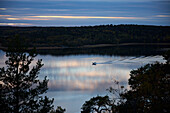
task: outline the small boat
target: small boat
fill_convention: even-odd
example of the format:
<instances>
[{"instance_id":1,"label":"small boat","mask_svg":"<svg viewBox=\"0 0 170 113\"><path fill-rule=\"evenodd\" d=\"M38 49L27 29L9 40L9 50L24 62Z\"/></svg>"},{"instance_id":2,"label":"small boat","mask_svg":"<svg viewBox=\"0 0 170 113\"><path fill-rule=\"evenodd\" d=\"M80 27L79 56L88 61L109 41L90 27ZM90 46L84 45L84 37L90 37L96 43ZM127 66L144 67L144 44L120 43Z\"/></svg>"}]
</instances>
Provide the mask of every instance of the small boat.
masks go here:
<instances>
[{"instance_id":1,"label":"small boat","mask_svg":"<svg viewBox=\"0 0 170 113\"><path fill-rule=\"evenodd\" d=\"M96 65L96 62L92 62L92 65Z\"/></svg>"}]
</instances>

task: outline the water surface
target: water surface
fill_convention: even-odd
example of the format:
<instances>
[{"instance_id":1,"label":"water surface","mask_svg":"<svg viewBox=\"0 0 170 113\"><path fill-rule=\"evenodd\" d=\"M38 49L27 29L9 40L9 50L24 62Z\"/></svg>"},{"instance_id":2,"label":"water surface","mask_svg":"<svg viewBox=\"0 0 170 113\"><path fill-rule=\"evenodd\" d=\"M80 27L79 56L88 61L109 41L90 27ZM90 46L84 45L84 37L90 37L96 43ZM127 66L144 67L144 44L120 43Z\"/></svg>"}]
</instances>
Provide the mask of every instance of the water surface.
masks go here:
<instances>
[{"instance_id":1,"label":"water surface","mask_svg":"<svg viewBox=\"0 0 170 113\"><path fill-rule=\"evenodd\" d=\"M92 97L99 95L105 95L109 93L105 90L108 88L114 85L114 80L118 80L119 81L121 85L123 85L127 88L129 88L128 85L129 74L132 69L136 69L148 63L153 63L156 61L164 62L163 57L159 55L150 55L146 56L142 55L135 56L135 55L128 56L124 55L107 55L85 54L81 54L79 55L66 55L62 56L44 55L39 55L35 58L37 59L42 59L44 64L44 65L40 72L39 78L42 79L46 76L48 77L49 81L48 85L49 89L46 95L47 95L51 98L55 99L54 103L55 107L57 106L61 106L66 109L67 113L80 113L82 104L86 101L90 99ZM5 55L5 52L1 51L0 52L0 67L2 67L6 65L4 63L6 59ZM96 62L96 65L92 65L92 62ZM35 61L32 63L35 64Z\"/></svg>"}]
</instances>

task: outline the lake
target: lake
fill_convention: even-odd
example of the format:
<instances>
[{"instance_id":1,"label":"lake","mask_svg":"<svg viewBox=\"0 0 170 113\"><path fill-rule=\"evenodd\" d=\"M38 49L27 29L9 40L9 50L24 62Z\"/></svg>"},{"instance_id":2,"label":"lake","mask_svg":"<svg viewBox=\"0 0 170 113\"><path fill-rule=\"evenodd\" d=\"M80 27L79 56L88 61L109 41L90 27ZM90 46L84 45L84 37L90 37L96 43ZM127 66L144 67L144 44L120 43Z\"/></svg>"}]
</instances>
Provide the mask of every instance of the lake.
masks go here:
<instances>
[{"instance_id":1,"label":"lake","mask_svg":"<svg viewBox=\"0 0 170 113\"><path fill-rule=\"evenodd\" d=\"M142 49L139 49L136 47L129 48L125 47L121 48L120 46L117 50L109 47L110 48L96 48L90 49L83 50L85 49L71 50L66 49L58 50L49 50L43 51L41 50L33 63L34 65L36 60L42 58L44 65L39 74L39 78L42 79L46 76L48 77L49 81L48 85L49 89L46 95L50 97L55 99L54 103L55 107L58 106L62 106L62 108L66 108L66 113L80 113L83 103L93 97L99 95L105 95L109 94L106 89L114 85L114 80L119 80L120 84L126 86L124 87L129 88L128 84L129 74L131 70L136 69L148 63L153 63L156 61L164 62L163 58L161 55L163 50L168 48L159 49L154 47L150 49L147 47L139 47ZM0 67L5 66L5 61L6 59L4 51L0 50ZM92 65L93 62L96 62L96 65Z\"/></svg>"}]
</instances>

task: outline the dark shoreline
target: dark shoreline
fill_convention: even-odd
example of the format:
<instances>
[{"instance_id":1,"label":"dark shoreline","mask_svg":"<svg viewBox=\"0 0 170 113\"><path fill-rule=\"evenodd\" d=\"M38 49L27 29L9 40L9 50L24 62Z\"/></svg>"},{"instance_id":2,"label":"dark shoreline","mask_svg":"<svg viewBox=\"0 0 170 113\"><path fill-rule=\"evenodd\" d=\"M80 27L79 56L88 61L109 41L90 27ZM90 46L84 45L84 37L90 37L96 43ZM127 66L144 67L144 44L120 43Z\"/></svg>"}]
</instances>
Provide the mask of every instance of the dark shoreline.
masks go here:
<instances>
[{"instance_id":1,"label":"dark shoreline","mask_svg":"<svg viewBox=\"0 0 170 113\"><path fill-rule=\"evenodd\" d=\"M58 49L75 49L82 48L80 49L87 48L94 48L105 47L109 47L124 46L146 46L144 45L149 46L170 46L170 43L124 43L120 44L102 44L90 45L86 45L75 47L36 47L37 50L47 50L51 49L49 50ZM7 47L0 46L0 49L3 50L7 50ZM28 47L29 50L33 49L33 47Z\"/></svg>"}]
</instances>

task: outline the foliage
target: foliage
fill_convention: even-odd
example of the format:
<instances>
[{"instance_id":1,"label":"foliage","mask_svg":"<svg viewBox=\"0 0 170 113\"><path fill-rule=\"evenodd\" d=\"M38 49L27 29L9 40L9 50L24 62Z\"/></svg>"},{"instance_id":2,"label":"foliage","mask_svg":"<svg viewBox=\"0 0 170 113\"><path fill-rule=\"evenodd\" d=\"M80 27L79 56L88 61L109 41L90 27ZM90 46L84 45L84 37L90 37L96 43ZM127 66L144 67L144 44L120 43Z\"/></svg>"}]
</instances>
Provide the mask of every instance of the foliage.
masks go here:
<instances>
[{"instance_id":1,"label":"foliage","mask_svg":"<svg viewBox=\"0 0 170 113\"><path fill-rule=\"evenodd\" d=\"M0 29L1 34L0 35L0 43L4 46L8 46L9 42L14 35L19 34L26 41L28 46L37 46L35 47L42 46L47 46L47 47L51 46L66 47L81 46L85 45L106 44L110 44L131 43L170 43L170 27L168 26L157 26L137 25L101 25L99 26L92 26L72 27L9 27L1 26Z\"/></svg>"},{"instance_id":2,"label":"foliage","mask_svg":"<svg viewBox=\"0 0 170 113\"><path fill-rule=\"evenodd\" d=\"M170 74L170 65L168 62L164 63L166 64L157 62L154 64L149 64L136 70L131 71L129 82L129 84L131 88L131 90L124 94L124 96L127 100L127 102L131 102L131 108L133 105L134 112L146 112L150 113L157 112L170 112L170 78L169 80Z\"/></svg>"},{"instance_id":3,"label":"foliage","mask_svg":"<svg viewBox=\"0 0 170 113\"><path fill-rule=\"evenodd\" d=\"M114 95L110 96L112 97L110 99L109 96L99 96L91 98L90 100L85 102L82 107L82 113L106 113L104 112L108 113L112 113L117 112L119 111L119 107L118 106L122 105L124 103L124 99L122 98L122 94L124 94L127 90L123 87L125 86L120 86L119 82L116 80L114 80L114 86L116 87L111 87L108 89L107 90Z\"/></svg>"},{"instance_id":4,"label":"foliage","mask_svg":"<svg viewBox=\"0 0 170 113\"><path fill-rule=\"evenodd\" d=\"M108 96L103 96L105 97L99 96L95 97L94 97L90 99L90 100L85 102L82 107L83 112L82 110L81 113L92 113L97 112L98 113L107 112L105 111L110 112L111 110L110 105L111 103Z\"/></svg>"},{"instance_id":5,"label":"foliage","mask_svg":"<svg viewBox=\"0 0 170 113\"><path fill-rule=\"evenodd\" d=\"M31 64L36 56L36 54L32 53L25 53L25 48L22 47L22 43L21 43L17 40L15 40L15 44L18 46L10 48L8 52L6 53L6 57L9 59L4 63L6 63L6 67L0 68L0 109L1 113L21 113L25 112L30 113L28 112L35 113L46 113L50 111L53 107L52 102L53 104L53 98L51 101L47 96L43 97L42 94L46 93L47 89L47 85L48 81L46 77L41 82L38 78L38 75L40 70L43 65L42 60L38 60L35 66L33 66L31 70Z\"/></svg>"},{"instance_id":6,"label":"foliage","mask_svg":"<svg viewBox=\"0 0 170 113\"><path fill-rule=\"evenodd\" d=\"M62 106L58 106L56 110L56 113L64 113L66 110L62 108L60 107Z\"/></svg>"},{"instance_id":7,"label":"foliage","mask_svg":"<svg viewBox=\"0 0 170 113\"><path fill-rule=\"evenodd\" d=\"M125 103L125 99L121 96L128 91L127 90L127 89L124 88L124 86L120 86L120 83L116 80L114 80L114 87L109 87L111 88L107 89L112 95L111 97L113 97L109 100L113 103L111 104L112 108L112 112L114 113L115 112L119 112L120 106L121 106Z\"/></svg>"},{"instance_id":8,"label":"foliage","mask_svg":"<svg viewBox=\"0 0 170 113\"><path fill-rule=\"evenodd\" d=\"M130 74L129 84L131 88L131 89L123 94L122 93L122 98L126 99L126 102L125 102L118 106L119 108L119 112L122 113L137 113L135 112L144 113L166 113L170 112L170 69L170 65L168 60L170 57L170 55L168 51L164 56L164 58L166 61L165 63L161 63L157 62L153 64L148 64L136 70L131 71Z\"/></svg>"},{"instance_id":9,"label":"foliage","mask_svg":"<svg viewBox=\"0 0 170 113\"><path fill-rule=\"evenodd\" d=\"M117 81L114 82L116 87L111 87L111 88L107 90L113 94L113 98L111 99L110 100L108 96L107 98L108 100L104 100L103 97L98 98L96 97L91 98L89 101L86 101L82 108L86 113L90 113L94 111L96 106L99 106L96 101L102 101L104 107L104 105L108 105L109 107L107 108L111 107L111 112L116 113L169 113L170 111L170 65L169 61L170 57L170 51L168 51L164 56L163 54L165 61L167 62L163 63L156 62L152 64L148 64L138 69L130 71L130 75L129 84L131 89L129 90L124 89L124 87L119 85L119 82ZM97 113L101 113L100 112L96 110ZM109 104L105 103L109 102Z\"/></svg>"},{"instance_id":10,"label":"foliage","mask_svg":"<svg viewBox=\"0 0 170 113\"><path fill-rule=\"evenodd\" d=\"M67 110L65 108L64 110L61 106L57 106L57 109L55 111L54 109L49 112L51 113L63 113Z\"/></svg>"}]
</instances>

